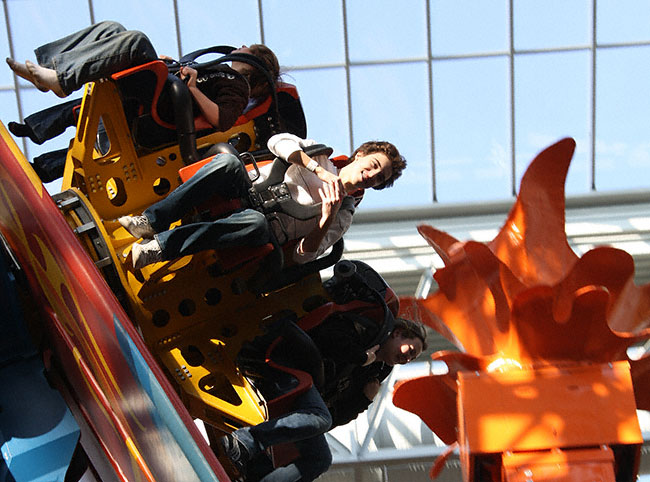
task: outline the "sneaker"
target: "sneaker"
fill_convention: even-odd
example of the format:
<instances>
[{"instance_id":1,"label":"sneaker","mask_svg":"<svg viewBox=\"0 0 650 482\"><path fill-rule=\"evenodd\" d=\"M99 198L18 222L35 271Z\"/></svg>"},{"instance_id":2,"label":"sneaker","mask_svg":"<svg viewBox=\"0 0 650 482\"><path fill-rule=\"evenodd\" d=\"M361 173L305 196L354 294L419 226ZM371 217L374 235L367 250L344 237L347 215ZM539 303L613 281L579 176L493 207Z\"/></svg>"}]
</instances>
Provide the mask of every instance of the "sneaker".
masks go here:
<instances>
[{"instance_id":1,"label":"sneaker","mask_svg":"<svg viewBox=\"0 0 650 482\"><path fill-rule=\"evenodd\" d=\"M216 444L217 453L229 476L234 479L244 478L246 473L246 466L250 458L247 448L232 434L227 434L219 439Z\"/></svg>"},{"instance_id":2,"label":"sneaker","mask_svg":"<svg viewBox=\"0 0 650 482\"><path fill-rule=\"evenodd\" d=\"M155 232L147 217L143 215L137 215L135 216L123 216L118 218L118 222L133 236L137 238L152 239L155 234Z\"/></svg>"},{"instance_id":3,"label":"sneaker","mask_svg":"<svg viewBox=\"0 0 650 482\"><path fill-rule=\"evenodd\" d=\"M162 250L157 240L152 239L141 243L134 243L131 250L132 260L134 269L140 269L150 264L163 261L162 254Z\"/></svg>"}]
</instances>

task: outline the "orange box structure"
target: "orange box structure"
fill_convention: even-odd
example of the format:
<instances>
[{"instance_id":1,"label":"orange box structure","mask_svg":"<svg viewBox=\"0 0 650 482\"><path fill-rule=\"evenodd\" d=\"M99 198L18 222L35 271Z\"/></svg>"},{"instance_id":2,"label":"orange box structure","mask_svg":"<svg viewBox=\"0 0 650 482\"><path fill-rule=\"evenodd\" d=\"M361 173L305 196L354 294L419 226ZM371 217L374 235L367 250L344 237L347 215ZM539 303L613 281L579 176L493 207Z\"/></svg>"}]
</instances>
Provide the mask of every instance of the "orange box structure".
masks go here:
<instances>
[{"instance_id":1,"label":"orange box structure","mask_svg":"<svg viewBox=\"0 0 650 482\"><path fill-rule=\"evenodd\" d=\"M612 364L574 366L565 368L549 367L537 370L513 370L505 372L464 372L459 374L458 383L459 443L465 453L471 454L467 460L468 480L476 480L474 473L485 460L491 460L491 455L504 453L503 470L510 475L523 460L528 467L539 453L543 453L546 461L539 461L542 466L548 465L550 459L559 459L568 470L574 463L582 467L589 458L582 450L603 445L636 445L639 450L643 441L636 414L636 406L628 362L617 362ZM608 460L613 455L604 456L598 448L599 459ZM581 480L611 480L586 478ZM611 461L606 463L611 472ZM594 465L601 467L602 460Z\"/></svg>"}]
</instances>

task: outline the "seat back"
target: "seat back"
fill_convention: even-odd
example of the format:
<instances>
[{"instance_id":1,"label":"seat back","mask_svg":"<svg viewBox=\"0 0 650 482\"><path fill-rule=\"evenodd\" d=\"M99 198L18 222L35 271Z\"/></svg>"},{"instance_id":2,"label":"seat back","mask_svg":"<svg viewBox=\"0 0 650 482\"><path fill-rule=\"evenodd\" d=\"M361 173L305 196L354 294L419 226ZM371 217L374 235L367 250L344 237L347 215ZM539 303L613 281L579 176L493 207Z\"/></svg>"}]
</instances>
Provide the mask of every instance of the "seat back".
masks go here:
<instances>
[{"instance_id":1,"label":"seat back","mask_svg":"<svg viewBox=\"0 0 650 482\"><path fill-rule=\"evenodd\" d=\"M395 317L399 310L399 301L394 292L385 282L378 273L366 264L358 261L339 261L335 267L335 276L323 285L332 299L312 309L294 323L290 314L269 325L269 334L254 340L245 356L246 360L240 360L244 371L250 368L251 375L255 377L255 370L260 371L259 362L264 362L272 369L263 375L269 379L273 369L297 378L295 387L277 395L263 392L271 418L285 413L294 399L315 384L321 389L324 382L322 368L313 358L320 355L316 347L317 355L309 355L310 348L302 345L314 344L309 335L331 317L337 315L345 315L356 323L377 325L377 335L369 344L368 348L384 341L393 329ZM289 337L292 362L288 364L277 360L274 354ZM351 264L360 272L355 271L354 276L348 274ZM301 337L295 336L295 332L301 332ZM286 352L281 358L287 356Z\"/></svg>"},{"instance_id":2,"label":"seat back","mask_svg":"<svg viewBox=\"0 0 650 482\"><path fill-rule=\"evenodd\" d=\"M116 83L126 111L135 116L150 114L155 122L166 129L175 129L175 125L170 121L161 119L158 112L157 105L168 78L169 71L166 64L159 59L112 74L111 77Z\"/></svg>"}]
</instances>

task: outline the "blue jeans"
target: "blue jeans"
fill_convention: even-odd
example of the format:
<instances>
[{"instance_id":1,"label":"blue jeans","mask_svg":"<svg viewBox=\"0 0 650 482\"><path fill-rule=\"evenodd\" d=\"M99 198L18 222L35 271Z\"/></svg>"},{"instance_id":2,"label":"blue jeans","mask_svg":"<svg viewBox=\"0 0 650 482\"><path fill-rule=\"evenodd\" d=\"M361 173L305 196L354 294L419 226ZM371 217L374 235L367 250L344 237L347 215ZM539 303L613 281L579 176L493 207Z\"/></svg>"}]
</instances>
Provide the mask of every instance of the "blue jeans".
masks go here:
<instances>
[{"instance_id":1,"label":"blue jeans","mask_svg":"<svg viewBox=\"0 0 650 482\"><path fill-rule=\"evenodd\" d=\"M186 182L182 184L165 198L146 209L143 213L150 221L162 250L163 259L169 260L206 250L234 247L252 247L264 245L270 240L269 227L265 216L260 212L250 209L237 210L226 217L210 221L185 224L169 230L170 224L216 195L226 199L237 199L245 196L248 189L247 174L238 158L231 154L220 154L203 166Z\"/></svg>"},{"instance_id":2,"label":"blue jeans","mask_svg":"<svg viewBox=\"0 0 650 482\"><path fill-rule=\"evenodd\" d=\"M330 429L332 421L331 415L317 389L313 387L298 397L294 404L294 411L287 414L251 427L245 427L232 433L245 446L252 457L269 447L281 443L294 442L299 452L299 457L286 466L276 468L264 477L260 482L310 482L329 469L332 461L332 456L324 434Z\"/></svg>"},{"instance_id":3,"label":"blue jeans","mask_svg":"<svg viewBox=\"0 0 650 482\"><path fill-rule=\"evenodd\" d=\"M137 31L127 31L120 23L106 21L98 23L67 36L39 47L34 51L39 65L56 70L59 83L64 93L68 94L81 88L85 83L104 78L113 73L157 59L158 57L149 39L144 33Z\"/></svg>"}]
</instances>

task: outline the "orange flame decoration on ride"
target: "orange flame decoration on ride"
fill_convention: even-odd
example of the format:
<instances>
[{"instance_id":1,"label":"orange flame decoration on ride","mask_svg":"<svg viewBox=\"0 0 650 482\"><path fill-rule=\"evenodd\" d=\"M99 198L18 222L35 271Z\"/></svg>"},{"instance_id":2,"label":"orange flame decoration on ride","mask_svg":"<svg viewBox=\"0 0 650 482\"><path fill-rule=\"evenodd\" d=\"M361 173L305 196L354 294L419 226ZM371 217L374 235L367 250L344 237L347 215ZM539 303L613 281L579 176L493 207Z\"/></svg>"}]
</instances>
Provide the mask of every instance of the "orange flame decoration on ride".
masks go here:
<instances>
[{"instance_id":1,"label":"orange flame decoration on ride","mask_svg":"<svg viewBox=\"0 0 650 482\"><path fill-rule=\"evenodd\" d=\"M445 263L434 275L439 287L438 291L424 299L401 298L401 315L422 321L454 343L462 352L437 352L431 358L447 362L448 374L408 380L395 387L394 404L415 413L448 445L457 441L456 379L459 371L489 371L516 367L533 368L575 363L598 363L627 360L627 348L650 337L650 285L636 286L633 280L634 266L632 257L624 251L610 247L596 247L579 258L570 248L565 233L565 208L564 183L576 142L568 137L547 148L533 160L522 179L518 197L498 235L490 242L459 241L448 234L427 225L419 225L418 230ZM650 410L650 390L644 390L650 380L650 355L630 362L637 408Z\"/></svg>"}]
</instances>

